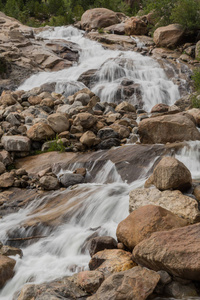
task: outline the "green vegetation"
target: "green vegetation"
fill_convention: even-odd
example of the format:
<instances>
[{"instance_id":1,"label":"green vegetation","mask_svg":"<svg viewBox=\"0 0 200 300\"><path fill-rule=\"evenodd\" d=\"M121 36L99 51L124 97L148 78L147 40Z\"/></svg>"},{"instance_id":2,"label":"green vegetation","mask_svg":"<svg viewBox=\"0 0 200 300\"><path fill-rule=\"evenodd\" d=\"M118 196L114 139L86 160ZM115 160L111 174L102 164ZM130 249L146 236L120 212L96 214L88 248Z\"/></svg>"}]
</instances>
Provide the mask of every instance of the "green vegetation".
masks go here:
<instances>
[{"instance_id":1,"label":"green vegetation","mask_svg":"<svg viewBox=\"0 0 200 300\"><path fill-rule=\"evenodd\" d=\"M98 33L103 34L104 33L104 29L102 28L98 28Z\"/></svg>"},{"instance_id":2,"label":"green vegetation","mask_svg":"<svg viewBox=\"0 0 200 300\"><path fill-rule=\"evenodd\" d=\"M192 96L191 100L192 104L192 107L196 108L200 108L200 68L196 68L198 69L195 69L193 74L192 79L194 81L194 85L196 92L196 94Z\"/></svg>"},{"instance_id":3,"label":"green vegetation","mask_svg":"<svg viewBox=\"0 0 200 300\"><path fill-rule=\"evenodd\" d=\"M56 139L51 141L48 149L46 152L50 152L54 151L65 152L65 146L64 146L62 141L63 140L59 139L58 135L56 135Z\"/></svg>"},{"instance_id":4,"label":"green vegetation","mask_svg":"<svg viewBox=\"0 0 200 300\"><path fill-rule=\"evenodd\" d=\"M200 29L200 0L35 0L0 0L0 10L4 12L8 15L16 18L21 21L21 22L30 26L39 26L52 25L52 26L69 24L79 20L84 12L88 9L98 7L104 7L116 11L125 13L127 15L132 16L137 14L141 7L144 13L155 12L153 17L158 26L163 26L172 23L178 23L182 25L187 29L192 31Z\"/></svg>"},{"instance_id":5,"label":"green vegetation","mask_svg":"<svg viewBox=\"0 0 200 300\"><path fill-rule=\"evenodd\" d=\"M0 0L0 10L4 12L7 15L15 18L19 20L23 23L30 26L41 26L50 25L55 26L69 24L79 20L84 12L88 9L98 7L104 7L116 11L120 11L125 13L131 15L136 11L136 6L131 7L122 0L42 0Z\"/></svg>"},{"instance_id":6,"label":"green vegetation","mask_svg":"<svg viewBox=\"0 0 200 300\"><path fill-rule=\"evenodd\" d=\"M144 0L143 3L143 7L146 13L147 12L154 11L154 17L159 26L163 26L167 25L171 23L178 23L182 25L185 29L191 30L195 30L200 29L200 1L198 0Z\"/></svg>"}]
</instances>

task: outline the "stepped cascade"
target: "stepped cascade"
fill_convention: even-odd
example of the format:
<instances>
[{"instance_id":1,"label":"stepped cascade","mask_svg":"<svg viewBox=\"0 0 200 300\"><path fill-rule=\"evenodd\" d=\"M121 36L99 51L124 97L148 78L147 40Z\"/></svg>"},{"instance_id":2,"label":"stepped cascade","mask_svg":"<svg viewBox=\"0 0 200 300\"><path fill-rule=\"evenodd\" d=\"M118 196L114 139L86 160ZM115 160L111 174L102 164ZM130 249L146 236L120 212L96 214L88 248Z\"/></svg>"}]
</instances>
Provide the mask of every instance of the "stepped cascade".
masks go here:
<instances>
[{"instance_id":1,"label":"stepped cascade","mask_svg":"<svg viewBox=\"0 0 200 300\"><path fill-rule=\"evenodd\" d=\"M23 260L19 256L11 257L16 260L15 275L3 288L0 292L0 300L12 300L14 294L21 289L24 284L28 283L39 284L50 281L88 269L88 263L90 259L87 242L90 237L103 236L108 235L116 238L116 229L118 224L129 215L129 195L130 191L143 187L154 167L162 156L173 156L185 164L192 174L192 179L200 180L200 141L187 141L182 148L175 150L170 148L166 150L163 145L158 145L158 153L151 149L153 155L145 158L140 172L136 175L131 160L122 155L116 162L107 154L107 150L99 150L95 160L91 162L78 160L74 163L62 164L54 163L55 173L58 178L79 168L87 168L86 182L69 188L37 195L33 201L17 211L7 215L0 219L0 241L5 243L18 237L22 238L38 235L38 239L26 243L21 247L20 242L15 241L17 246L23 249ZM104 49L98 42L87 39L84 32L69 26L52 28L41 32L36 37L49 40L62 39L78 44L80 57L78 63L67 69L55 72L41 72L33 75L24 82L18 89L28 91L33 88L48 83L56 83L56 93L63 93L66 97L86 87L79 79L83 73L93 70L91 90L100 98L101 102L118 102L125 100L149 113L154 105L161 103L171 106L180 98L179 87L168 78L164 70L156 60L133 51L124 51ZM132 88L131 97L124 88L127 82L131 82ZM129 153L134 151L133 145L126 145ZM54 207L53 202L57 197L58 201ZM119 146L112 151L119 151ZM66 202L61 201L68 198ZM143 44L138 44L142 48Z\"/></svg>"}]
</instances>

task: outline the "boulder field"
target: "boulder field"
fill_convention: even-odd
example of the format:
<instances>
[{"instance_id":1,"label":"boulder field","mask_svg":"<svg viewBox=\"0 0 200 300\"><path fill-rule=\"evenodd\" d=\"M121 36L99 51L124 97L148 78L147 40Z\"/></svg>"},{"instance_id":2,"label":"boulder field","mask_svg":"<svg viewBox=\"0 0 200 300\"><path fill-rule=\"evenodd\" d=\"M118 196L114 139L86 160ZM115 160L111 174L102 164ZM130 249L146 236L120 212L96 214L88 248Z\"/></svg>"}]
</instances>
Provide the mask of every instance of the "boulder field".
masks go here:
<instances>
[{"instance_id":1,"label":"boulder field","mask_svg":"<svg viewBox=\"0 0 200 300\"><path fill-rule=\"evenodd\" d=\"M100 167L108 162L112 163L118 175L129 184L141 176L148 168L147 179L144 186L131 191L129 195L129 216L118 224L116 232L117 240L109 236L91 236L85 242L84 251L88 251L91 257L87 270L46 283L38 284L28 283L12 297L17 300L73 299L108 300L138 300L153 299L164 296L179 299L187 299L200 296L200 234L200 213L199 209L200 191L199 181L193 179L189 169L172 155L185 145L185 141L199 141L200 110L191 107L191 99L183 97L171 106L161 103L154 106L150 113L126 101L119 103L105 103L89 89L95 79L95 69L82 74L79 80L85 83L87 87L67 97L55 92L55 83L47 84L29 91L13 91L15 87L33 72L46 71L56 71L72 66L73 62L77 62L80 54L78 45L61 40L47 41L34 35L44 29L35 29L24 26L14 19L0 13L0 29L1 51L0 62L4 67L0 89L0 218L25 207L39 196L44 196L44 200L37 205L21 225L28 232L34 232L36 240L40 238L40 227L45 228L47 236L55 228L66 222L69 213L77 210L84 200L81 193L92 193L84 183L93 183ZM175 53L170 49L163 49L158 47L168 47L172 49L183 41L185 32L177 23L156 30L153 39L148 36L149 26L152 22L151 15L129 18L123 14L114 12L104 8L90 10L84 13L80 22L76 26L87 31L87 37L99 41L107 48L114 49L139 51L147 55L153 55L166 69L169 78L181 70L180 78L185 80L189 78L191 73L184 72L183 62L187 62L190 68L198 66L199 44L186 44ZM18 255L19 259L23 259L22 249L0 244L0 288L4 287L6 282L14 276L16 263L12 256ZM20 228L15 228L8 234L9 240L17 245L16 233L20 232ZM137 47L135 36L144 43L146 48L142 50ZM127 95L131 89L138 90L132 81L127 89ZM79 165L73 172L68 170L73 162ZM75 196L81 198L74 203L69 202ZM28 245L25 239L20 245ZM183 48L185 52L185 57L180 53Z\"/></svg>"}]
</instances>

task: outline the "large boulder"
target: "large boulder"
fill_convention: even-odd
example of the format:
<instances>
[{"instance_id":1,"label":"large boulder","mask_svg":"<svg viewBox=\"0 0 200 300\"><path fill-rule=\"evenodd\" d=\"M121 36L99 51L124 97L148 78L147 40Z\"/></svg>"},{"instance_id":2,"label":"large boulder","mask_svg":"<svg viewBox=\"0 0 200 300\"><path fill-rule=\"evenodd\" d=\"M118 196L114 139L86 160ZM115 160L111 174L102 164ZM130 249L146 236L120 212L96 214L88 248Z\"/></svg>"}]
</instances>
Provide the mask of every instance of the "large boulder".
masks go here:
<instances>
[{"instance_id":1,"label":"large boulder","mask_svg":"<svg viewBox=\"0 0 200 300\"><path fill-rule=\"evenodd\" d=\"M170 189L177 190L177 189L182 191L186 190L190 188L192 184L192 179L191 174L187 167L181 162L175 158L173 157L164 157L158 164L155 168L153 172L153 182L156 187L160 190L168 190Z\"/></svg>"},{"instance_id":2,"label":"large boulder","mask_svg":"<svg viewBox=\"0 0 200 300\"><path fill-rule=\"evenodd\" d=\"M119 23L120 23L120 19L118 18L117 13L105 8L95 8L93 9L88 10L82 15L81 20L81 28L85 30L90 30L94 29L103 28Z\"/></svg>"},{"instance_id":3,"label":"large boulder","mask_svg":"<svg viewBox=\"0 0 200 300\"><path fill-rule=\"evenodd\" d=\"M91 300L100 300L104 299L106 300L111 299L116 300L120 299L121 300L145 300L148 296L152 294L156 286L160 279L160 275L154 271L143 268L138 266L133 268L129 270L110 275L102 284L98 290L96 294L89 298Z\"/></svg>"},{"instance_id":4,"label":"large boulder","mask_svg":"<svg viewBox=\"0 0 200 300\"><path fill-rule=\"evenodd\" d=\"M34 124L27 132L27 136L32 140L35 141L45 141L45 140L53 138L55 135L55 133L49 125L41 122Z\"/></svg>"},{"instance_id":5,"label":"large boulder","mask_svg":"<svg viewBox=\"0 0 200 300\"><path fill-rule=\"evenodd\" d=\"M2 288L6 282L8 280L12 278L14 274L14 268L16 261L6 256L0 255L0 288Z\"/></svg>"},{"instance_id":6,"label":"large boulder","mask_svg":"<svg viewBox=\"0 0 200 300\"><path fill-rule=\"evenodd\" d=\"M134 248L133 253L133 259L140 264L147 267L157 271L160 270L164 270L173 275L183 278L191 280L200 281L200 234L199 236L200 228L200 224L195 224L183 228L175 229L168 231L157 232L153 234L150 238L143 241Z\"/></svg>"},{"instance_id":7,"label":"large boulder","mask_svg":"<svg viewBox=\"0 0 200 300\"><path fill-rule=\"evenodd\" d=\"M143 120L139 123L138 132L139 133L141 142L147 144L165 143L169 142L172 143L177 141L194 140L200 140L200 133L196 127L193 121L190 120L187 116L180 114L176 114L174 115L168 115L149 118Z\"/></svg>"},{"instance_id":8,"label":"large boulder","mask_svg":"<svg viewBox=\"0 0 200 300\"><path fill-rule=\"evenodd\" d=\"M153 39L156 45L162 47L173 48L177 46L181 41L184 35L184 31L185 32L182 26L178 24L170 24L170 25L162 27L157 28L154 33Z\"/></svg>"},{"instance_id":9,"label":"large boulder","mask_svg":"<svg viewBox=\"0 0 200 300\"><path fill-rule=\"evenodd\" d=\"M97 270L103 272L106 276L111 274L112 273L124 271L132 268L136 266L136 264L132 261L131 257L131 253L123 250L117 249L105 249L107 250L100 251L95 254L94 254L89 263L89 266L90 270Z\"/></svg>"},{"instance_id":10,"label":"large boulder","mask_svg":"<svg viewBox=\"0 0 200 300\"><path fill-rule=\"evenodd\" d=\"M16 135L12 136L3 136L1 140L1 141L3 145L6 150L12 152L12 151L21 152L28 152L30 151L31 143L29 138L24 136Z\"/></svg>"},{"instance_id":11,"label":"large boulder","mask_svg":"<svg viewBox=\"0 0 200 300\"><path fill-rule=\"evenodd\" d=\"M185 226L187 225L187 221L175 215L171 212L159 206L151 205L148 205L141 207L134 211L124 220L119 223L116 234L117 234L118 241L123 243L128 249L132 251L135 246L143 240L151 236L152 233L158 231L162 231Z\"/></svg>"},{"instance_id":12,"label":"large boulder","mask_svg":"<svg viewBox=\"0 0 200 300\"><path fill-rule=\"evenodd\" d=\"M141 189L136 189L130 192L129 207L129 211L131 212L140 207L146 205L151 204L160 206L187 220L191 223L200 222L200 213L198 209L198 204L196 200L188 196L184 195L178 190L172 191L167 190L162 192L155 188L139 188Z\"/></svg>"},{"instance_id":13,"label":"large boulder","mask_svg":"<svg viewBox=\"0 0 200 300\"><path fill-rule=\"evenodd\" d=\"M131 17L126 21L124 26L125 34L128 35L143 35L147 34L148 30L147 28L147 24L142 20L136 17Z\"/></svg>"},{"instance_id":14,"label":"large boulder","mask_svg":"<svg viewBox=\"0 0 200 300\"><path fill-rule=\"evenodd\" d=\"M52 128L54 132L59 133L63 132L68 130L70 125L68 115L64 113L56 113L49 115L47 119L49 126Z\"/></svg>"}]
</instances>

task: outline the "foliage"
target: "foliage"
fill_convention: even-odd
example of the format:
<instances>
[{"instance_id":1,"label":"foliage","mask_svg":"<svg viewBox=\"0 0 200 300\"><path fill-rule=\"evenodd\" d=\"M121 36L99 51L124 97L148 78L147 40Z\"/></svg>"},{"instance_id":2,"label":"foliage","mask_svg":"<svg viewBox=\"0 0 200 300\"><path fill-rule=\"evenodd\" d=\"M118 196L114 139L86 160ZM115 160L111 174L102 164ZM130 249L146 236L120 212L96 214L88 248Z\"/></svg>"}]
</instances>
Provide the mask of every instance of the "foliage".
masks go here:
<instances>
[{"instance_id":1,"label":"foliage","mask_svg":"<svg viewBox=\"0 0 200 300\"><path fill-rule=\"evenodd\" d=\"M167 25L171 23L177 23L181 24L184 28L191 30L193 30L200 29L200 1L198 0L144 0L143 3L146 13L152 11L154 12L154 17L159 26L163 26Z\"/></svg>"},{"instance_id":2,"label":"foliage","mask_svg":"<svg viewBox=\"0 0 200 300\"><path fill-rule=\"evenodd\" d=\"M65 152L65 145L64 147L63 143L61 139L59 139L58 135L56 135L56 139L51 141L51 143L47 151L48 152L57 151L61 152Z\"/></svg>"},{"instance_id":3,"label":"foliage","mask_svg":"<svg viewBox=\"0 0 200 300\"><path fill-rule=\"evenodd\" d=\"M104 29L102 28L98 28L98 32L99 34L103 34L104 33Z\"/></svg>"},{"instance_id":4,"label":"foliage","mask_svg":"<svg viewBox=\"0 0 200 300\"><path fill-rule=\"evenodd\" d=\"M176 22L180 24L184 27L191 30L200 29L200 1L198 0L179 0L175 7L173 9L171 13L171 18L172 22Z\"/></svg>"},{"instance_id":5,"label":"foliage","mask_svg":"<svg viewBox=\"0 0 200 300\"><path fill-rule=\"evenodd\" d=\"M195 108L200 108L200 94L199 97L195 95L194 94L191 98L192 107Z\"/></svg>"},{"instance_id":6,"label":"foliage","mask_svg":"<svg viewBox=\"0 0 200 300\"><path fill-rule=\"evenodd\" d=\"M194 81L194 86L197 92L198 91L200 94L200 68L196 68L198 69L195 69L192 76L192 80Z\"/></svg>"},{"instance_id":7,"label":"foliage","mask_svg":"<svg viewBox=\"0 0 200 300\"><path fill-rule=\"evenodd\" d=\"M194 85L196 92L196 94L192 96L191 100L192 104L192 107L196 108L200 108L200 68L196 68L198 69L195 69L192 76L192 80L194 81Z\"/></svg>"},{"instance_id":8,"label":"foliage","mask_svg":"<svg viewBox=\"0 0 200 300\"><path fill-rule=\"evenodd\" d=\"M131 15L136 12L136 6L131 6L126 4L125 0L42 0L44 1L38 0L0 0L0 9L8 15L17 19L21 21L21 22L30 26L38 26L47 25L58 26L72 23L81 19L82 14L88 9L98 7L104 7L116 11L120 11L126 14Z\"/></svg>"}]
</instances>

